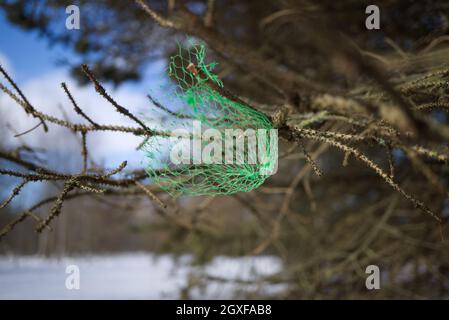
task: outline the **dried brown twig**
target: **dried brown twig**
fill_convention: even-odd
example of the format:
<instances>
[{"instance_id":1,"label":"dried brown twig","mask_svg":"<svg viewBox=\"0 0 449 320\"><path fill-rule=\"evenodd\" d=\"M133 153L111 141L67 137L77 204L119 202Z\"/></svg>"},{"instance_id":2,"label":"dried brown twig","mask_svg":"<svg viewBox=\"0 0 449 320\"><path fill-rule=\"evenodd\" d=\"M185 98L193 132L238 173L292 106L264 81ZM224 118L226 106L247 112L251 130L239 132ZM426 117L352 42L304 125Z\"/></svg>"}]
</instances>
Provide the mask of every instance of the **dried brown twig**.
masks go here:
<instances>
[{"instance_id":1,"label":"dried brown twig","mask_svg":"<svg viewBox=\"0 0 449 320\"><path fill-rule=\"evenodd\" d=\"M88 174L88 158L87 135L91 132L101 130L128 133L149 136L161 134L166 135L168 133L152 131L146 125L128 110L117 104L113 98L109 96L87 67L83 65L83 69L94 84L98 92L122 114L130 118L142 128L136 128L105 125L99 125L86 115L78 105L64 82L62 86L77 113L87 120L91 125L74 124L67 119L63 120L38 111L30 104L22 92L4 69L0 70L5 77L13 86L21 98L19 98L7 88L0 84L3 91L29 113L41 120L43 124L47 121L75 132L81 132L81 153L83 160L83 167L80 174L68 174L55 171L34 162L22 159L19 155L13 152L0 151L0 158L15 164L30 172L0 169L0 174L24 179L15 187L10 196L1 204L0 209L4 208L10 204L13 199L19 195L25 185L29 183L46 181L55 182L62 181L64 185L58 197L39 202L21 214L3 228L0 232L0 239L13 230L15 226L22 222L29 216L33 216L38 223L35 229L39 232L43 231L61 212L64 202L79 195L94 194L127 194L129 188L136 186L141 188L142 184L138 181L144 180L147 176L143 170L136 170L127 174L131 178L113 178L126 168L126 160L116 168L106 173L104 169L102 174ZM55 201L49 215L43 220L31 213L50 201ZM118 192L113 192L104 189L103 186L123 188ZM154 193L149 188L145 188L145 194ZM160 200L153 199L159 205L164 206ZM83 190L85 193L78 193L77 189ZM29 130L23 134L29 133L33 130ZM74 197L70 194L74 190Z\"/></svg>"}]
</instances>

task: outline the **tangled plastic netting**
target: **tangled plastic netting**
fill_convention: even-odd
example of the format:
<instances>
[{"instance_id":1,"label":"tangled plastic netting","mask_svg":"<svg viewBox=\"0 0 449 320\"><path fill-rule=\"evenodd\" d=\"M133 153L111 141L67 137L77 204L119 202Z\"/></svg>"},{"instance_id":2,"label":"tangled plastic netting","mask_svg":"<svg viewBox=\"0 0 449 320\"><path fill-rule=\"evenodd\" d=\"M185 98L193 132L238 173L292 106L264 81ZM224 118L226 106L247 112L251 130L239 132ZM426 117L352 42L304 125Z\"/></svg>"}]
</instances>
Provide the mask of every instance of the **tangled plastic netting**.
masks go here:
<instances>
[{"instance_id":1,"label":"tangled plastic netting","mask_svg":"<svg viewBox=\"0 0 449 320\"><path fill-rule=\"evenodd\" d=\"M146 171L153 182L173 196L183 195L206 195L229 194L240 192L247 192L260 186L268 176L263 169L272 168L275 164L272 135L258 143L258 147L263 149L269 161L259 162L250 161L254 156L246 147L243 151L243 162L226 163L223 153L216 156L221 160L213 163L195 162L193 152L188 152L187 161L182 164L174 164L170 155L175 145L181 145L187 150L191 149L195 136L194 123L201 123L202 132L208 129L214 129L224 138L226 129L254 130L257 139L263 130L270 131L274 127L265 115L244 104L229 99L219 92L224 85L213 72L216 63L205 63L205 47L201 45L193 45L188 49L184 49L180 46L177 54L171 57L168 70L169 76L176 80L176 87L171 105L176 111L163 110L170 113L169 120L163 123L164 129L172 132L181 129L188 133L181 137L177 135L170 137L149 137L143 148L149 161ZM202 150L210 143L210 139L200 141ZM233 152L237 149L233 145Z\"/></svg>"}]
</instances>

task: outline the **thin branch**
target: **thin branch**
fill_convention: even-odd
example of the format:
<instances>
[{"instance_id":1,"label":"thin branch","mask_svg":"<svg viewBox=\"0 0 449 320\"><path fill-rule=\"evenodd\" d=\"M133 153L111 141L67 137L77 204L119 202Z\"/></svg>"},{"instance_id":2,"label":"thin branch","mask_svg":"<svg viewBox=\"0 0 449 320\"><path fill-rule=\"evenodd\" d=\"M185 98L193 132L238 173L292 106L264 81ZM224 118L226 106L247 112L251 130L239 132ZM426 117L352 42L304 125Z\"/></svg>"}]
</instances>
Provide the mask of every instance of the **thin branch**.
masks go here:
<instances>
[{"instance_id":1,"label":"thin branch","mask_svg":"<svg viewBox=\"0 0 449 320\"><path fill-rule=\"evenodd\" d=\"M127 161L123 161L118 167L105 175L99 177L105 179L106 179L110 177L119 173L124 170L127 165Z\"/></svg>"},{"instance_id":2,"label":"thin branch","mask_svg":"<svg viewBox=\"0 0 449 320\"><path fill-rule=\"evenodd\" d=\"M152 9L142 0L135 0L136 3L153 19L157 22L160 26L168 28L175 28L177 25L172 21L166 18L165 18L158 13Z\"/></svg>"},{"instance_id":3,"label":"thin branch","mask_svg":"<svg viewBox=\"0 0 449 320\"><path fill-rule=\"evenodd\" d=\"M36 228L37 232L42 232L42 230L50 224L52 220L58 216L61 212L62 207L65 199L69 192L73 190L75 187L77 183L76 179L71 179L71 180L65 183L62 191L56 200L53 206L50 211L50 214L39 224L38 224Z\"/></svg>"},{"instance_id":4,"label":"thin branch","mask_svg":"<svg viewBox=\"0 0 449 320\"><path fill-rule=\"evenodd\" d=\"M25 131L26 132L19 133L14 136L16 138L20 137L29 133L33 131L39 127L43 124L43 122L39 122L38 124L34 126L30 129Z\"/></svg>"},{"instance_id":5,"label":"thin branch","mask_svg":"<svg viewBox=\"0 0 449 320\"><path fill-rule=\"evenodd\" d=\"M98 81L86 65L82 65L82 69L88 78L95 86L95 90L111 104L115 107L118 112L124 115L132 120L138 124L149 134L154 134L153 130L149 128L140 120L135 116L128 110L122 106L117 103L107 92L104 88Z\"/></svg>"},{"instance_id":6,"label":"thin branch","mask_svg":"<svg viewBox=\"0 0 449 320\"><path fill-rule=\"evenodd\" d=\"M5 226L0 232L0 241L2 240L4 236L5 236L15 228L15 226L24 221L29 215L27 213L23 213L20 215Z\"/></svg>"},{"instance_id":7,"label":"thin branch","mask_svg":"<svg viewBox=\"0 0 449 320\"><path fill-rule=\"evenodd\" d=\"M175 9L176 4L176 0L168 0L168 11L171 12Z\"/></svg>"},{"instance_id":8,"label":"thin branch","mask_svg":"<svg viewBox=\"0 0 449 320\"><path fill-rule=\"evenodd\" d=\"M24 186L30 181L26 179L24 179L21 183L14 188L11 195L1 204L0 205L0 209L2 209L6 207L21 191Z\"/></svg>"},{"instance_id":9,"label":"thin branch","mask_svg":"<svg viewBox=\"0 0 449 320\"><path fill-rule=\"evenodd\" d=\"M441 218L437 215L425 205L422 201L418 200L414 197L405 192L398 184L393 181L391 177L387 174L376 164L363 154L356 149L348 146L342 143L327 137L318 135L311 134L302 130L303 129L297 129L296 138L303 137L319 141L324 142L340 149L351 154L356 158L362 161L385 181L389 185L395 190L404 196L408 200L416 207L420 209L424 212L428 214L440 223L442 222Z\"/></svg>"},{"instance_id":10,"label":"thin branch","mask_svg":"<svg viewBox=\"0 0 449 320\"><path fill-rule=\"evenodd\" d=\"M87 139L87 134L86 132L82 132L81 135L82 135L82 139L81 143L82 147L81 153L83 160L83 165L82 174L85 174L87 171L88 153L87 144L86 137Z\"/></svg>"},{"instance_id":11,"label":"thin branch","mask_svg":"<svg viewBox=\"0 0 449 320\"><path fill-rule=\"evenodd\" d=\"M142 189L149 198L156 203L162 208L164 209L167 208L167 205L162 202L150 189L141 183L137 181L134 183L141 189Z\"/></svg>"},{"instance_id":12,"label":"thin branch","mask_svg":"<svg viewBox=\"0 0 449 320\"><path fill-rule=\"evenodd\" d=\"M13 87L19 95L23 101L24 103L24 109L27 113L32 115L35 117L40 119L44 127L45 132L47 132L48 128L45 122L41 117L37 115L35 108L34 108L20 89L17 85L2 66L0 64L0 71L6 79ZM0 83L0 87L6 94L9 90L1 84Z\"/></svg>"},{"instance_id":13,"label":"thin branch","mask_svg":"<svg viewBox=\"0 0 449 320\"><path fill-rule=\"evenodd\" d=\"M96 127L99 127L99 125L86 115L78 105L73 97L66 84L66 83L63 82L61 85L66 94L71 102L74 108L75 112L82 116L84 118L90 123Z\"/></svg>"},{"instance_id":14,"label":"thin branch","mask_svg":"<svg viewBox=\"0 0 449 320\"><path fill-rule=\"evenodd\" d=\"M65 120L37 111L35 111L36 116L50 122L60 126L65 127L76 132L85 131L110 131L131 133L139 136L144 135L149 133L147 128L135 128L122 126L112 125L93 125L75 124ZM12 99L21 106L24 107L27 105L22 101L13 93L5 87L0 83L0 88ZM152 130L150 133L155 136L171 136L171 132L156 131Z\"/></svg>"},{"instance_id":15,"label":"thin branch","mask_svg":"<svg viewBox=\"0 0 449 320\"><path fill-rule=\"evenodd\" d=\"M207 3L207 8L206 13L204 18L204 22L205 26L209 28L213 26L214 20L214 14L215 4L215 0L208 0Z\"/></svg>"},{"instance_id":16,"label":"thin branch","mask_svg":"<svg viewBox=\"0 0 449 320\"><path fill-rule=\"evenodd\" d=\"M161 103L154 98L149 94L147 94L147 98L151 101L153 105L165 112L180 119L188 119L192 117L184 114L174 112L161 104Z\"/></svg>"},{"instance_id":17,"label":"thin branch","mask_svg":"<svg viewBox=\"0 0 449 320\"><path fill-rule=\"evenodd\" d=\"M308 153L304 144L302 141L298 141L299 144L307 161L312 168L315 174L319 177L321 177L323 174L321 170L316 163L312 158L309 153Z\"/></svg>"}]
</instances>

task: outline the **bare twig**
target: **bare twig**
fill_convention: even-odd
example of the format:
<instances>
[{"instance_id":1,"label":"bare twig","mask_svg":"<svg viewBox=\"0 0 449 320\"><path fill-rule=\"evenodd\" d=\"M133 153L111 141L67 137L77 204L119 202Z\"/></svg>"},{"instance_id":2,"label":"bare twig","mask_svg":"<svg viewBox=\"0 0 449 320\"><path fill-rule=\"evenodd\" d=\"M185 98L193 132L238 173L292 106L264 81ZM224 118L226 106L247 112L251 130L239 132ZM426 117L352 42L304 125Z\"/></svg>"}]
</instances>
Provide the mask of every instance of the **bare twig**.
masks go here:
<instances>
[{"instance_id":1,"label":"bare twig","mask_svg":"<svg viewBox=\"0 0 449 320\"><path fill-rule=\"evenodd\" d=\"M91 118L86 115L78 105L73 97L66 84L66 83L63 82L61 85L66 94L71 102L74 108L75 112L82 116L84 118L90 123L96 127L98 127L100 126L91 119Z\"/></svg>"},{"instance_id":2,"label":"bare twig","mask_svg":"<svg viewBox=\"0 0 449 320\"><path fill-rule=\"evenodd\" d=\"M21 191L24 186L29 182L27 179L24 179L20 184L15 187L11 195L1 204L0 205L0 209L2 209L6 207Z\"/></svg>"},{"instance_id":3,"label":"bare twig","mask_svg":"<svg viewBox=\"0 0 449 320\"><path fill-rule=\"evenodd\" d=\"M159 24L163 27L172 28L173 28L177 25L174 22L168 19L163 17L158 13L152 9L142 0L135 0L136 3L150 16Z\"/></svg>"},{"instance_id":4,"label":"bare twig","mask_svg":"<svg viewBox=\"0 0 449 320\"><path fill-rule=\"evenodd\" d=\"M135 184L145 192L151 200L158 204L161 208L165 209L167 207L152 191L140 182L136 181Z\"/></svg>"},{"instance_id":5,"label":"bare twig","mask_svg":"<svg viewBox=\"0 0 449 320\"><path fill-rule=\"evenodd\" d=\"M81 153L83 160L83 165L82 174L85 174L87 171L88 154L87 143L87 133L85 132L81 132L82 136L82 140L81 145L82 143L82 149Z\"/></svg>"},{"instance_id":6,"label":"bare twig","mask_svg":"<svg viewBox=\"0 0 449 320\"><path fill-rule=\"evenodd\" d=\"M47 132L48 128L44 120L44 119L37 114L35 109L34 108L23 93L19 88L17 85L2 66L0 64L0 71L6 79L13 87L19 95L24 103L24 109L27 113L32 115L32 116L40 119L45 131ZM9 93L7 92L7 88L0 84L1 89L6 93Z\"/></svg>"},{"instance_id":7,"label":"bare twig","mask_svg":"<svg viewBox=\"0 0 449 320\"><path fill-rule=\"evenodd\" d=\"M96 91L103 97L112 105L115 107L118 112L126 116L131 119L138 124L149 134L154 134L154 132L150 129L140 120L135 116L127 109L120 105L108 94L104 88L98 81L86 65L83 65L82 68L83 71L89 79L95 86Z\"/></svg>"},{"instance_id":8,"label":"bare twig","mask_svg":"<svg viewBox=\"0 0 449 320\"><path fill-rule=\"evenodd\" d=\"M214 18L214 12L215 4L215 0L208 0L207 3L207 8L206 13L204 18L204 22L205 26L210 28L211 27L213 26Z\"/></svg>"},{"instance_id":9,"label":"bare twig","mask_svg":"<svg viewBox=\"0 0 449 320\"><path fill-rule=\"evenodd\" d=\"M62 191L56 200L53 206L50 211L50 214L39 224L38 224L36 228L37 232L42 232L42 230L50 224L52 220L58 216L61 212L62 207L66 197L70 191L72 191L75 187L78 181L74 178L66 182Z\"/></svg>"}]
</instances>

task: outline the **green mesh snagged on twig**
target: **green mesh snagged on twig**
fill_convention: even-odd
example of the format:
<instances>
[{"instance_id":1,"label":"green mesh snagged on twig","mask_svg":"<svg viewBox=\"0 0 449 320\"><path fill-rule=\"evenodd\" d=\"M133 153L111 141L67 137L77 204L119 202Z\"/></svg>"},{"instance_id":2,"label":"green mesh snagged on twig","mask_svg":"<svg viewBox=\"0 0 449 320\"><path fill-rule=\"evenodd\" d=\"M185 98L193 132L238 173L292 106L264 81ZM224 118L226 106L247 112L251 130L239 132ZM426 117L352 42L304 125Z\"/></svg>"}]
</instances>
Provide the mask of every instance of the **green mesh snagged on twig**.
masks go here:
<instances>
[{"instance_id":1,"label":"green mesh snagged on twig","mask_svg":"<svg viewBox=\"0 0 449 320\"><path fill-rule=\"evenodd\" d=\"M164 129L173 132L174 137L150 137L145 143L143 148L149 161L146 171L153 182L173 196L186 195L207 195L230 194L241 192L247 192L259 187L269 175L263 171L272 169L277 163L277 140L275 154L273 148L274 139L269 133L261 146L259 140L256 148L262 148L266 153L268 161L254 163L249 160L255 155L249 152L245 141L245 148L243 152L243 162L225 163L225 158L223 154L219 155L223 163L213 163L195 162L193 152L195 134L194 123L200 122L203 134L207 129L216 129L224 140L226 129L254 130L257 139L263 130L268 133L274 127L269 119L263 114L245 104L224 96L223 83L213 71L216 63L206 64L205 59L205 47L201 45L194 45L187 49L179 48L178 53L171 57L168 70L169 76L176 80L176 87L173 101L170 105L171 109L176 108L177 112L168 110L157 102L153 101L155 105L167 113L170 120L163 123ZM170 155L174 146L181 144L186 150L191 149L186 160L181 164L174 164ZM175 133L181 129L189 133L180 138ZM200 143L202 149L211 142L203 139ZM233 151L237 150L234 144Z\"/></svg>"}]
</instances>

